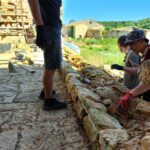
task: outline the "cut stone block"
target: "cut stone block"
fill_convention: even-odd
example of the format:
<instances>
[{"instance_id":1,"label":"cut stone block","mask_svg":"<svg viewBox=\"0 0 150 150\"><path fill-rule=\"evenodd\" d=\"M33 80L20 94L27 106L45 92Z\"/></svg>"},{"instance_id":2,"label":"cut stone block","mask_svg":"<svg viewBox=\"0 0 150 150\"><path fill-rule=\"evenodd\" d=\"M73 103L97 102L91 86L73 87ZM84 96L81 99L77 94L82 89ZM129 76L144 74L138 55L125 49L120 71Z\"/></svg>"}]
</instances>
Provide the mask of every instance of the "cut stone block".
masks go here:
<instances>
[{"instance_id":1,"label":"cut stone block","mask_svg":"<svg viewBox=\"0 0 150 150\"><path fill-rule=\"evenodd\" d=\"M87 115L85 118L84 116L83 123L84 127L88 136L91 143L93 143L97 141L98 137L98 132L99 132L94 123Z\"/></svg>"}]
</instances>

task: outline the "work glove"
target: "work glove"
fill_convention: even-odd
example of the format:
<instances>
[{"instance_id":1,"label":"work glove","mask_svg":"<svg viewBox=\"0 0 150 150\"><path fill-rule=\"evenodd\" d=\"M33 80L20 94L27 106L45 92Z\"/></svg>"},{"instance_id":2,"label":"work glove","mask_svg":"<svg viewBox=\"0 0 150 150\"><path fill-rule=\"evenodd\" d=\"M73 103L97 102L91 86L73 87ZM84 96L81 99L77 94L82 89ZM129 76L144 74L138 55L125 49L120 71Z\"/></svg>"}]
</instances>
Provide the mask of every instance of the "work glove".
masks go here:
<instances>
[{"instance_id":1,"label":"work glove","mask_svg":"<svg viewBox=\"0 0 150 150\"><path fill-rule=\"evenodd\" d=\"M124 67L117 64L112 64L111 67L111 69L122 70L124 70Z\"/></svg>"},{"instance_id":2,"label":"work glove","mask_svg":"<svg viewBox=\"0 0 150 150\"><path fill-rule=\"evenodd\" d=\"M47 39L47 35L45 34L47 34L45 30L44 25L40 25L42 26L36 26L36 34L37 32L36 39L36 45L43 50L44 49L46 44L48 40Z\"/></svg>"},{"instance_id":3,"label":"work glove","mask_svg":"<svg viewBox=\"0 0 150 150\"><path fill-rule=\"evenodd\" d=\"M135 97L132 95L133 94L129 92L131 91L128 92L120 99L118 105L119 103L119 109L123 110L127 110L129 105L130 100Z\"/></svg>"}]
</instances>

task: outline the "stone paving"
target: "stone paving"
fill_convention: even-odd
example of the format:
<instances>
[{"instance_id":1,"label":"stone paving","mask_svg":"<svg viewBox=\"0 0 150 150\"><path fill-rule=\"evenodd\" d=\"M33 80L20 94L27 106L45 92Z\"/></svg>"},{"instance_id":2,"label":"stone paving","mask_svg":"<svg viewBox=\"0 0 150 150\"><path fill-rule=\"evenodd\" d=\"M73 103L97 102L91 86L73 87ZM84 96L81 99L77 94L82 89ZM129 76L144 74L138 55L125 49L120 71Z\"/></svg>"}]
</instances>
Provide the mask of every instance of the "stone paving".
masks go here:
<instances>
[{"instance_id":1,"label":"stone paving","mask_svg":"<svg viewBox=\"0 0 150 150\"><path fill-rule=\"evenodd\" d=\"M54 111L43 111L42 108L43 101L38 99L39 93L42 87L41 77L42 75L42 68L37 67L33 68L36 69L36 73L32 74L20 69L18 74L9 74L7 68L0 68L0 150L76 150L80 149L85 150L91 150L90 145L86 135L82 126L76 116L76 114L73 109L73 105L71 99L68 94L64 83L57 72L55 78L55 83L56 95L59 99L64 100L68 103L68 109L64 110Z\"/></svg>"}]
</instances>

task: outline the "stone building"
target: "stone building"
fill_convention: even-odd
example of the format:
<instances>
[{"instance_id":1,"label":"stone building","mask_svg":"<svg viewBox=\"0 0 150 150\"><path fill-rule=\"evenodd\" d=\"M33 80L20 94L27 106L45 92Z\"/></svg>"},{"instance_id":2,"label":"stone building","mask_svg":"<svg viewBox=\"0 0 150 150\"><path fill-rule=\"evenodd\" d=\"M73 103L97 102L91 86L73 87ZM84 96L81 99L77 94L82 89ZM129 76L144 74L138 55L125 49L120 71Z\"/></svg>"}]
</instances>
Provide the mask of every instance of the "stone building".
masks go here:
<instances>
[{"instance_id":1,"label":"stone building","mask_svg":"<svg viewBox=\"0 0 150 150\"><path fill-rule=\"evenodd\" d=\"M68 37L83 38L100 38L102 35L103 29L104 31L104 26L100 24L99 25L96 21L92 20L81 20L83 21L73 22L68 25L63 27L63 35Z\"/></svg>"},{"instance_id":2,"label":"stone building","mask_svg":"<svg viewBox=\"0 0 150 150\"><path fill-rule=\"evenodd\" d=\"M131 31L133 30L133 27L124 27L122 28L114 29L107 32L106 32L104 36L107 38L117 38L122 35L126 35Z\"/></svg>"},{"instance_id":3,"label":"stone building","mask_svg":"<svg viewBox=\"0 0 150 150\"><path fill-rule=\"evenodd\" d=\"M122 28L114 29L107 32L106 32L104 36L107 38L117 38L122 35L126 35L134 29L133 27L124 27ZM150 39L150 30L146 29L141 29L145 31L145 34L148 39Z\"/></svg>"}]
</instances>

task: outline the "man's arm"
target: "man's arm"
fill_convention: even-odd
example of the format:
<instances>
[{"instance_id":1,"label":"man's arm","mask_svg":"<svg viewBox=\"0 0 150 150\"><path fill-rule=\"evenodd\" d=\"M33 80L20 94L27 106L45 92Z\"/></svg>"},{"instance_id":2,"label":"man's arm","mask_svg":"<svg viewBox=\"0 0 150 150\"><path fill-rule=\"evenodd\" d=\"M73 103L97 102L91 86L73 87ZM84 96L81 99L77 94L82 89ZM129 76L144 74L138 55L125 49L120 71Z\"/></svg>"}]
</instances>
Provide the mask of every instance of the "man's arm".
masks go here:
<instances>
[{"instance_id":1,"label":"man's arm","mask_svg":"<svg viewBox=\"0 0 150 150\"><path fill-rule=\"evenodd\" d=\"M133 76L137 75L139 67L140 66L134 67L127 67L116 64L112 64L111 67L111 69L114 69L124 71L130 74L131 75L135 75Z\"/></svg>"},{"instance_id":2,"label":"man's arm","mask_svg":"<svg viewBox=\"0 0 150 150\"><path fill-rule=\"evenodd\" d=\"M131 92L133 96L136 96L141 94L149 90L150 89L150 85L148 84L146 84L142 82L140 82L140 84L135 88L131 90L130 89L130 94Z\"/></svg>"},{"instance_id":3,"label":"man's arm","mask_svg":"<svg viewBox=\"0 0 150 150\"><path fill-rule=\"evenodd\" d=\"M44 25L41 14L39 2L38 0L28 0L29 4L32 14L34 20L36 25L36 34L37 32L36 37L36 41L35 41L37 46L42 49L44 50L45 46L47 42L47 38L46 33L44 26Z\"/></svg>"},{"instance_id":4,"label":"man's arm","mask_svg":"<svg viewBox=\"0 0 150 150\"><path fill-rule=\"evenodd\" d=\"M124 71L130 74L131 75L137 75L139 68L139 66L135 67L124 67Z\"/></svg>"},{"instance_id":5,"label":"man's arm","mask_svg":"<svg viewBox=\"0 0 150 150\"><path fill-rule=\"evenodd\" d=\"M38 0L28 0L29 5L32 13L33 18L36 24L36 26L42 26L43 24L43 22L40 10L40 6Z\"/></svg>"},{"instance_id":6,"label":"man's arm","mask_svg":"<svg viewBox=\"0 0 150 150\"><path fill-rule=\"evenodd\" d=\"M149 90L150 88L150 84L146 84L142 82L140 82L140 84L135 88L127 92L119 101L119 109L123 110L121 109L126 110L128 108L129 102L131 99Z\"/></svg>"}]
</instances>

